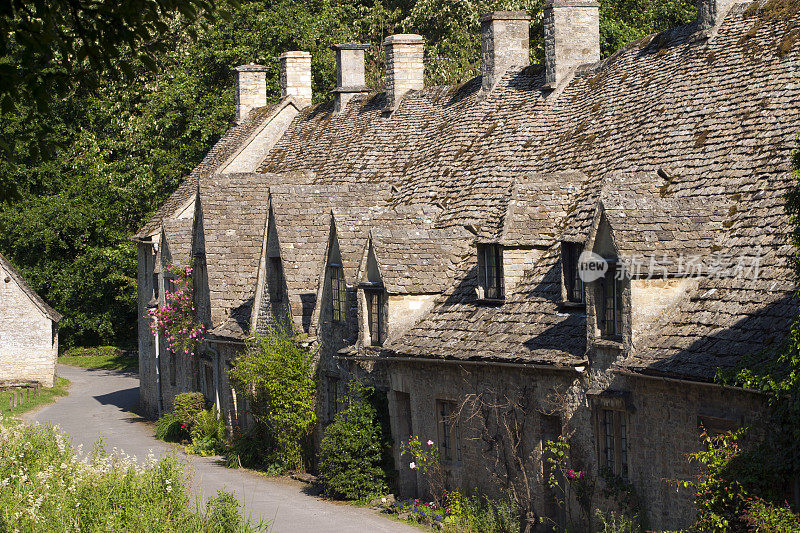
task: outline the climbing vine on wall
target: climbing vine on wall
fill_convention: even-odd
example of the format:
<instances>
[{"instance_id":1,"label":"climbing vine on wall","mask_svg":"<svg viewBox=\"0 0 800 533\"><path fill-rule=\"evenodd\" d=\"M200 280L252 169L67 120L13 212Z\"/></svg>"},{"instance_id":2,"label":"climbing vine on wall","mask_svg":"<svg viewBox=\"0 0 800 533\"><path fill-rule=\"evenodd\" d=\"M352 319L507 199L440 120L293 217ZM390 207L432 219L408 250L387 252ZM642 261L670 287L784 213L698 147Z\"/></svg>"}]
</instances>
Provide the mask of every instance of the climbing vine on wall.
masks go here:
<instances>
[{"instance_id":1,"label":"climbing vine on wall","mask_svg":"<svg viewBox=\"0 0 800 533\"><path fill-rule=\"evenodd\" d=\"M149 314L152 320L151 327L153 334L163 334L169 350L176 354L183 354L194 357L198 352L198 348L205 335L205 327L198 321L194 305L192 273L194 267L190 264L185 266L172 266L167 269L173 289L165 291L165 305L149 310Z\"/></svg>"}]
</instances>

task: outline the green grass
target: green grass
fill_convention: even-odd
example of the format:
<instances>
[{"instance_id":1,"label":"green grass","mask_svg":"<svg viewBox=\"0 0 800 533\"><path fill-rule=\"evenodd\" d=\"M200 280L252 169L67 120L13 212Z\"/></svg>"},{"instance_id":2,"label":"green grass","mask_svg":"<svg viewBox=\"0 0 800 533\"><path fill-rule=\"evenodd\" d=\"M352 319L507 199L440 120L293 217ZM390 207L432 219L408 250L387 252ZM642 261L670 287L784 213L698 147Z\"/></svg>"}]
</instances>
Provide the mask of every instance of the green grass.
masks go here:
<instances>
[{"instance_id":1,"label":"green grass","mask_svg":"<svg viewBox=\"0 0 800 533\"><path fill-rule=\"evenodd\" d=\"M138 358L120 354L102 354L100 355L63 355L58 358L58 362L66 365L92 369L115 370L129 370L138 371Z\"/></svg>"},{"instance_id":2,"label":"green grass","mask_svg":"<svg viewBox=\"0 0 800 533\"><path fill-rule=\"evenodd\" d=\"M24 389L20 389L26 400L12 411L10 409L10 405L9 398L15 391L0 391L0 414L4 417L17 417L22 414L40 406L52 403L59 397L67 395L70 383L67 379L60 377L56 377L56 381L54 387L50 388L43 388L39 389L38 395L34 398L33 390L30 391L30 400L28 401Z\"/></svg>"}]
</instances>

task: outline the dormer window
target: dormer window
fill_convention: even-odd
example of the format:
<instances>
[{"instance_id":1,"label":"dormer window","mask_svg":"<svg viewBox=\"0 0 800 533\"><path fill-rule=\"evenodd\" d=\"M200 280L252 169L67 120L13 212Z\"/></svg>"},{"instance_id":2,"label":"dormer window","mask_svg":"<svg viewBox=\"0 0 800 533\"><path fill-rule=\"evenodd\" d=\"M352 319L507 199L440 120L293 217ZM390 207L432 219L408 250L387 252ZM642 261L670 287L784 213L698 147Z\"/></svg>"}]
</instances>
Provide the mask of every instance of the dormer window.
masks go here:
<instances>
[{"instance_id":1,"label":"dormer window","mask_svg":"<svg viewBox=\"0 0 800 533\"><path fill-rule=\"evenodd\" d=\"M384 294L382 288L371 288L365 290L367 310L368 327L372 346L380 346L383 342L383 310Z\"/></svg>"},{"instance_id":2,"label":"dormer window","mask_svg":"<svg viewBox=\"0 0 800 533\"><path fill-rule=\"evenodd\" d=\"M608 268L603 277L599 281L600 304L598 311L598 324L603 338L619 338L622 334L623 287L624 273L622 265L615 260L608 260Z\"/></svg>"},{"instance_id":3,"label":"dormer window","mask_svg":"<svg viewBox=\"0 0 800 533\"><path fill-rule=\"evenodd\" d=\"M585 294L583 281L579 275L579 259L583 249L582 244L578 243L564 242L562 248L563 280L564 284L566 301L577 304L581 304L585 303Z\"/></svg>"},{"instance_id":4,"label":"dormer window","mask_svg":"<svg viewBox=\"0 0 800 533\"><path fill-rule=\"evenodd\" d=\"M332 263L328 265L328 275L330 282L331 305L333 322L344 322L346 319L346 287L343 269L340 264Z\"/></svg>"},{"instance_id":5,"label":"dormer window","mask_svg":"<svg viewBox=\"0 0 800 533\"><path fill-rule=\"evenodd\" d=\"M504 299L503 258L502 247L498 244L484 244L478 246L478 262L480 285L483 291L483 299L490 300L499 300Z\"/></svg>"}]
</instances>

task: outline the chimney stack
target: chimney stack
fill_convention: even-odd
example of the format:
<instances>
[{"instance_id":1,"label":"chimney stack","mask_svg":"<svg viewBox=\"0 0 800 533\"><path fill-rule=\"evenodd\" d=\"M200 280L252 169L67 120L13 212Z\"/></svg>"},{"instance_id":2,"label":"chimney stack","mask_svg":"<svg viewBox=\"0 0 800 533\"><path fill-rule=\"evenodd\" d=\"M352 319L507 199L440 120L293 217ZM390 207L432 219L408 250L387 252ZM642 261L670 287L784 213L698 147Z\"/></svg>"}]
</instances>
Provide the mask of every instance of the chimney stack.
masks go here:
<instances>
[{"instance_id":1,"label":"chimney stack","mask_svg":"<svg viewBox=\"0 0 800 533\"><path fill-rule=\"evenodd\" d=\"M737 2L737 0L697 0L698 16L700 22L703 27L711 27L721 22L724 17L731 6Z\"/></svg>"},{"instance_id":2,"label":"chimney stack","mask_svg":"<svg viewBox=\"0 0 800 533\"><path fill-rule=\"evenodd\" d=\"M312 97L311 72L311 53L303 51L288 51L280 55L280 75L281 97L286 97L290 96L306 102L310 104Z\"/></svg>"},{"instance_id":3,"label":"chimney stack","mask_svg":"<svg viewBox=\"0 0 800 533\"><path fill-rule=\"evenodd\" d=\"M330 48L336 51L336 61L337 85L333 92L335 96L335 108L337 112L342 111L353 96L368 92L365 82L365 52L370 45L354 43L333 44Z\"/></svg>"},{"instance_id":4,"label":"chimney stack","mask_svg":"<svg viewBox=\"0 0 800 533\"><path fill-rule=\"evenodd\" d=\"M411 90L420 90L424 88L424 65L423 61L424 49L424 42L422 36L415 34L398 34L387 37L384 41L386 60L387 81L386 85L387 99L387 111L396 109L404 95Z\"/></svg>"},{"instance_id":5,"label":"chimney stack","mask_svg":"<svg viewBox=\"0 0 800 533\"><path fill-rule=\"evenodd\" d=\"M482 79L482 88L489 91L511 66L524 67L529 65L529 27L530 17L526 11L499 11L486 14L481 17Z\"/></svg>"},{"instance_id":6,"label":"chimney stack","mask_svg":"<svg viewBox=\"0 0 800 533\"><path fill-rule=\"evenodd\" d=\"M599 25L599 2L592 0L546 0L544 7L544 20L546 88L554 89L562 81L579 65L594 63L600 60Z\"/></svg>"},{"instance_id":7,"label":"chimney stack","mask_svg":"<svg viewBox=\"0 0 800 533\"><path fill-rule=\"evenodd\" d=\"M242 65L234 68L235 76L235 86L236 122L241 122L244 118L252 109L267 105L266 73L268 69L266 66L251 63L247 65Z\"/></svg>"}]
</instances>

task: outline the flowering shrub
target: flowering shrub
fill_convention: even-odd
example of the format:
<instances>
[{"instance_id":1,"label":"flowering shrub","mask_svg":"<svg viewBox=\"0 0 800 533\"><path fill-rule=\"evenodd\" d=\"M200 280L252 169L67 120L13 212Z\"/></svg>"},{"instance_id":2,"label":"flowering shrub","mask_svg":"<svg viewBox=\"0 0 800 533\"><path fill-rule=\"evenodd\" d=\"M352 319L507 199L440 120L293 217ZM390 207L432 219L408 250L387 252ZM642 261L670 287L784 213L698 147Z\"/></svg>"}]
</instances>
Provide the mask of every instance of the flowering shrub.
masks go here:
<instances>
[{"instance_id":1,"label":"flowering shrub","mask_svg":"<svg viewBox=\"0 0 800 533\"><path fill-rule=\"evenodd\" d=\"M79 457L66 437L54 428L17 424L9 425L0 417L0 531L183 531L187 532L252 531L253 527L241 520L237 502L223 493L211 500L205 509L193 506L186 492L184 477L176 460L170 456L157 460L151 455L143 463L116 451L106 452L100 441L88 456ZM237 513L230 512L235 504Z\"/></svg>"},{"instance_id":2,"label":"flowering shrub","mask_svg":"<svg viewBox=\"0 0 800 533\"><path fill-rule=\"evenodd\" d=\"M154 320L151 324L151 330L154 335L163 334L169 350L173 353L195 356L205 334L205 327L196 319L196 310L194 306L192 274L193 270L192 265L186 266L172 266L167 268L174 280L175 290L165 293L165 305L149 310L149 316Z\"/></svg>"},{"instance_id":3,"label":"flowering shrub","mask_svg":"<svg viewBox=\"0 0 800 533\"><path fill-rule=\"evenodd\" d=\"M399 518L440 529L448 533L519 533L520 525L517 508L510 498L494 500L480 495L466 496L457 491L449 491L446 495L444 508L439 507L436 502L417 499L408 500L395 503L384 512L396 514Z\"/></svg>"},{"instance_id":4,"label":"flowering shrub","mask_svg":"<svg viewBox=\"0 0 800 533\"><path fill-rule=\"evenodd\" d=\"M543 458L548 473L546 481L553 493L558 504L563 510L569 526L577 530L588 530L592 522L591 505L594 494L595 480L589 477L583 469L576 470L572 465L569 441L563 434L554 441L549 441L545 444Z\"/></svg>"},{"instance_id":5,"label":"flowering shrub","mask_svg":"<svg viewBox=\"0 0 800 533\"><path fill-rule=\"evenodd\" d=\"M410 459L409 468L413 470L418 470L424 477L428 485L428 489L437 507L441 507L446 496L446 473L440 459L439 447L431 440L424 444L418 436L409 436L408 441L400 443L401 456L405 456Z\"/></svg>"}]
</instances>

